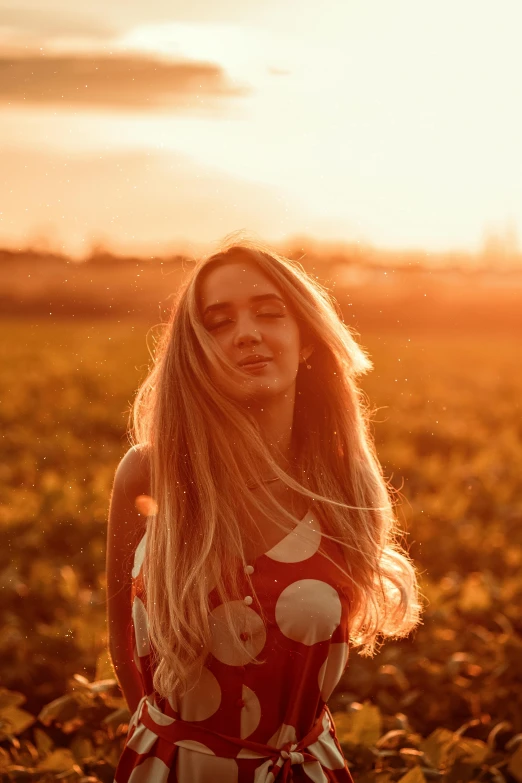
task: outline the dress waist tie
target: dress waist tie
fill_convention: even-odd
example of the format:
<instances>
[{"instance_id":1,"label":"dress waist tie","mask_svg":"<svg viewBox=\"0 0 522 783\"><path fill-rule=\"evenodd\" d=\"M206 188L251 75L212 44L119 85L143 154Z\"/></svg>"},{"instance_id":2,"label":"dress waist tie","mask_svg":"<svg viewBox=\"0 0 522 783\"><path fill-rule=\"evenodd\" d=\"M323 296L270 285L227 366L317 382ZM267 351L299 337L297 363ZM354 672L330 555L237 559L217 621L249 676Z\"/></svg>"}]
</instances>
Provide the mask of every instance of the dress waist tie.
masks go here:
<instances>
[{"instance_id":1,"label":"dress waist tie","mask_svg":"<svg viewBox=\"0 0 522 783\"><path fill-rule=\"evenodd\" d=\"M265 758L265 762L256 769L255 783L285 783L293 780L292 766L296 764L304 765L310 778L315 781L329 783L318 760L307 748L318 740L319 736L330 729L333 723L329 709L325 704L317 720L306 736L297 742L288 742L279 748L237 737L231 737L194 724L189 722L168 717L144 696L141 700L130 724L136 726L135 732L148 730L170 743L193 751L205 753L205 737L218 738L221 749L218 755L230 758L248 759ZM207 755L215 755L209 747ZM198 743L198 747L194 748L194 741Z\"/></svg>"}]
</instances>

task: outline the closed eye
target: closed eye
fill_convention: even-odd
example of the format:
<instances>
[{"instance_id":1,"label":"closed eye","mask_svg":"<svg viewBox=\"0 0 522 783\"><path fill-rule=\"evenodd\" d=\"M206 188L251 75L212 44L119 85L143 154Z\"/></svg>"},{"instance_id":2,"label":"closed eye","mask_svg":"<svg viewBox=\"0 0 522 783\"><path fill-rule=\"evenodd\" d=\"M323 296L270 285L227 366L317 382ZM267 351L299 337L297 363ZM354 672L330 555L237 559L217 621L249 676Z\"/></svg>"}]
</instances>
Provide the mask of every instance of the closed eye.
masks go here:
<instances>
[{"instance_id":1,"label":"closed eye","mask_svg":"<svg viewBox=\"0 0 522 783\"><path fill-rule=\"evenodd\" d=\"M213 331L221 327L233 322L232 319L226 319L215 323L207 327L208 331ZM258 317L277 318L284 318L286 314L280 313L258 313L257 315Z\"/></svg>"},{"instance_id":2,"label":"closed eye","mask_svg":"<svg viewBox=\"0 0 522 783\"><path fill-rule=\"evenodd\" d=\"M215 323L207 327L208 331L212 331L220 327L229 323L233 323L231 319L227 319L220 322L216 323Z\"/></svg>"}]
</instances>

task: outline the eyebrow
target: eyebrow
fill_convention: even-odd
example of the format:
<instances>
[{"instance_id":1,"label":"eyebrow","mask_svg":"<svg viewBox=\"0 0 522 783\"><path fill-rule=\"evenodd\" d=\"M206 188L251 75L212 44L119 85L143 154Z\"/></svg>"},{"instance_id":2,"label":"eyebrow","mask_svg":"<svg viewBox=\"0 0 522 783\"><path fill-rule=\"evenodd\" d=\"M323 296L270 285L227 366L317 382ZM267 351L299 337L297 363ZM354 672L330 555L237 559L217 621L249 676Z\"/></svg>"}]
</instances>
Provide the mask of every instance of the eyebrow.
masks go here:
<instances>
[{"instance_id":1,"label":"eyebrow","mask_svg":"<svg viewBox=\"0 0 522 783\"><path fill-rule=\"evenodd\" d=\"M250 297L250 302L259 302L269 300L277 300L285 305L284 300L278 295L274 293L263 294L257 295ZM204 311L203 316L210 312L216 311L232 307L234 303L226 301L224 302L220 302L207 306Z\"/></svg>"}]
</instances>

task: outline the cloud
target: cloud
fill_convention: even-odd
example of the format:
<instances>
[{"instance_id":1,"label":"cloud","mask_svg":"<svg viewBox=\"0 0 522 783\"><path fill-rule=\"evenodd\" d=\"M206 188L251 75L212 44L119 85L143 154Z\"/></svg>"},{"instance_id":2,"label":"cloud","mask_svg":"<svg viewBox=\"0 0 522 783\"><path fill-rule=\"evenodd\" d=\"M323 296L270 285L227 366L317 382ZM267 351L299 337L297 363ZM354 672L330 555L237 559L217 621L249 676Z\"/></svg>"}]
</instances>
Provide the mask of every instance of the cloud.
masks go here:
<instances>
[{"instance_id":1,"label":"cloud","mask_svg":"<svg viewBox=\"0 0 522 783\"><path fill-rule=\"evenodd\" d=\"M50 37L60 37L77 36L102 39L111 38L115 32L115 27L97 17L76 12L72 13L32 7L6 7L0 3L0 26L11 28L18 33L35 34L45 38Z\"/></svg>"},{"instance_id":2,"label":"cloud","mask_svg":"<svg viewBox=\"0 0 522 783\"><path fill-rule=\"evenodd\" d=\"M174 109L190 108L201 110L214 108L212 100L245 95L246 88L229 83L222 68L212 63L191 61L170 61L135 55L60 55L44 56L0 56L0 102L11 104L39 104L64 106L68 105L119 109L152 109L158 107Z\"/></svg>"}]
</instances>

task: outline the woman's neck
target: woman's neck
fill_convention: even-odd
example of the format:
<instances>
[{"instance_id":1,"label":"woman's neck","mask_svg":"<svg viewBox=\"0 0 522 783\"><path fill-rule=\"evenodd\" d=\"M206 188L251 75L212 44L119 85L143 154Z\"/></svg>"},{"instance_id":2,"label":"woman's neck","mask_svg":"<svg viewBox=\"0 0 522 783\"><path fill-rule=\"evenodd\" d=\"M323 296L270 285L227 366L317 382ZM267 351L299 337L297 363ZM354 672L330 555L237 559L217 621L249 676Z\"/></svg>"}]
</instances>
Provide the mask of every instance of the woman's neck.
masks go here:
<instances>
[{"instance_id":1,"label":"woman's neck","mask_svg":"<svg viewBox=\"0 0 522 783\"><path fill-rule=\"evenodd\" d=\"M266 400L258 402L250 401L247 405L249 412L253 415L257 422L264 440L274 460L283 470L287 470L291 460L292 431L295 397L295 390L289 390L283 395L273 400Z\"/></svg>"}]
</instances>

